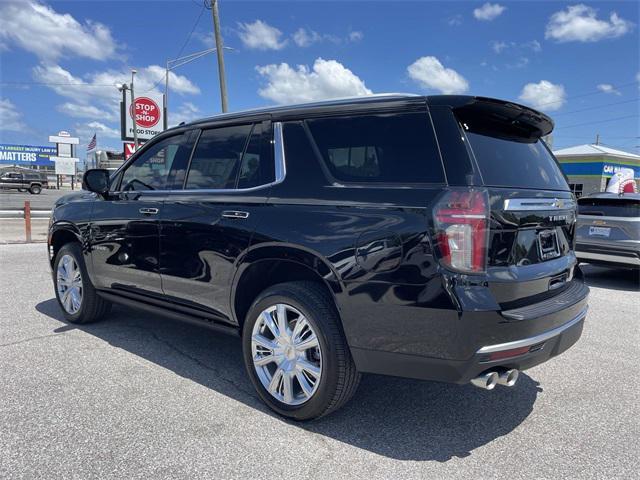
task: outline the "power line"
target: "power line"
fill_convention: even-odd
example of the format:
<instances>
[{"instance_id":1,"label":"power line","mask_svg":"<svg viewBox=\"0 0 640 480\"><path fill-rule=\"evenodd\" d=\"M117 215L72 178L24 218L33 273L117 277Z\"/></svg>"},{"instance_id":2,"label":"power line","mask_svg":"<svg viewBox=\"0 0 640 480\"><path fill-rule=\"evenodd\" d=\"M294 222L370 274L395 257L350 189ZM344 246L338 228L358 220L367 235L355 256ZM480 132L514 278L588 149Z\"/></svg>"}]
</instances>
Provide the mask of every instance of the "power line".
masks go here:
<instances>
[{"instance_id":1,"label":"power line","mask_svg":"<svg viewBox=\"0 0 640 480\"><path fill-rule=\"evenodd\" d=\"M31 86L66 86L89 87L109 87L113 88L115 84L98 84L76 83L38 82L0 82L0 86L22 86L26 85Z\"/></svg>"},{"instance_id":2,"label":"power line","mask_svg":"<svg viewBox=\"0 0 640 480\"><path fill-rule=\"evenodd\" d=\"M566 126L563 126L556 129L557 130L576 127L585 126L595 124L605 123L620 120L632 118L636 118L640 116L639 114L634 114L636 115L630 115L612 118L603 120L588 122Z\"/></svg>"},{"instance_id":3,"label":"power line","mask_svg":"<svg viewBox=\"0 0 640 480\"><path fill-rule=\"evenodd\" d=\"M633 99L605 104L597 106L589 107L582 109L566 112L562 112L558 114L553 115L554 118L558 116L565 115L587 111L601 108L605 108L611 106L618 105L640 101L640 97Z\"/></svg>"},{"instance_id":4,"label":"power line","mask_svg":"<svg viewBox=\"0 0 640 480\"><path fill-rule=\"evenodd\" d=\"M198 25L203 14L205 10L205 4L203 4L197 17L191 29L178 53L174 58L179 58L188 44L194 32ZM145 93L149 92L155 89L164 79L164 74L151 88L145 91Z\"/></svg>"},{"instance_id":5,"label":"power line","mask_svg":"<svg viewBox=\"0 0 640 480\"><path fill-rule=\"evenodd\" d=\"M560 100L538 104L535 105L535 108L539 109L539 107L560 103L570 99L580 98L596 94L600 94L605 93L600 90L597 90L589 92L583 94L575 95L564 98ZM618 89L627 87L631 85L636 85L637 81L627 83L618 85L613 85L613 89Z\"/></svg>"}]
</instances>

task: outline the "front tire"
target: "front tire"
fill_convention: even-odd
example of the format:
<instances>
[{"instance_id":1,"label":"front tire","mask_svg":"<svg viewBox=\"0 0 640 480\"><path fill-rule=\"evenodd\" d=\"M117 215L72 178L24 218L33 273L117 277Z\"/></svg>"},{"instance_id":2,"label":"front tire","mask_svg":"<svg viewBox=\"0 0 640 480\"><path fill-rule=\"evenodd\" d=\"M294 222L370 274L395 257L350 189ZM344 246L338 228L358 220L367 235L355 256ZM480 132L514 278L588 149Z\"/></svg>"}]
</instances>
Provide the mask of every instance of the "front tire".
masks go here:
<instances>
[{"instance_id":1,"label":"front tire","mask_svg":"<svg viewBox=\"0 0 640 480\"><path fill-rule=\"evenodd\" d=\"M243 330L243 354L246 368L253 384L262 400L272 409L281 415L297 420L308 420L326 415L342 407L355 393L360 379L341 328L338 313L328 293L318 283L305 281L278 284L264 291L254 302L247 316Z\"/></svg>"},{"instance_id":2,"label":"front tire","mask_svg":"<svg viewBox=\"0 0 640 480\"><path fill-rule=\"evenodd\" d=\"M53 275L56 297L61 308L64 316L70 323L84 324L96 321L103 317L110 311L111 303L98 296L89 278L84 261L80 245L74 242L66 244L57 252L53 267Z\"/></svg>"}]
</instances>

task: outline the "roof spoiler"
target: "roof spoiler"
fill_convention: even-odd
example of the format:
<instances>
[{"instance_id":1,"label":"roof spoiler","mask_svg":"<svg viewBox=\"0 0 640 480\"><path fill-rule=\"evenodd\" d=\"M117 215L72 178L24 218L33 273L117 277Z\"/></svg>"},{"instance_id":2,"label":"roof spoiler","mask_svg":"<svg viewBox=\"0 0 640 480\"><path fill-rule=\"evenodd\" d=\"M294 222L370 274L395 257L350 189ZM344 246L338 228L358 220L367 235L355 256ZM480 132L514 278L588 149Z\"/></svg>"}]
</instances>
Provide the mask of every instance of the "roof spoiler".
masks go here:
<instances>
[{"instance_id":1,"label":"roof spoiler","mask_svg":"<svg viewBox=\"0 0 640 480\"><path fill-rule=\"evenodd\" d=\"M551 133L554 127L554 121L545 114L525 106L515 103L486 97L458 96L438 96L428 97L428 105L447 105L451 107L456 115L461 121L482 124L493 129L503 130L510 135L528 138L532 140L542 137Z\"/></svg>"}]
</instances>

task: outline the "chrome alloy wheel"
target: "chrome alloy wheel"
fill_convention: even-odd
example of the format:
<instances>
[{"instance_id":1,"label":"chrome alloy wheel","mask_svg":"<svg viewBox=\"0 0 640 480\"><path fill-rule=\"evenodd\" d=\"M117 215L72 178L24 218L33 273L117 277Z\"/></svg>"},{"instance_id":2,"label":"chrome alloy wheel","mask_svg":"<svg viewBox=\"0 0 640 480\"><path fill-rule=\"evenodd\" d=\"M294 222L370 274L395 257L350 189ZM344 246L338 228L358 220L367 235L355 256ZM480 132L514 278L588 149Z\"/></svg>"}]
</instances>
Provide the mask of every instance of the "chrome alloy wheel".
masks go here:
<instances>
[{"instance_id":1,"label":"chrome alloy wheel","mask_svg":"<svg viewBox=\"0 0 640 480\"><path fill-rule=\"evenodd\" d=\"M315 393L319 385L322 372L322 357L318 338L311 324L301 312L292 306L284 304L276 304L266 309L259 315L252 332L251 344L253 364L256 372L263 386L274 398L288 405L299 405L309 400Z\"/></svg>"},{"instance_id":2,"label":"chrome alloy wheel","mask_svg":"<svg viewBox=\"0 0 640 480\"><path fill-rule=\"evenodd\" d=\"M74 314L78 312L82 304L83 287L80 269L72 255L64 255L59 261L56 274L56 283L58 295L61 303L66 312L70 314Z\"/></svg>"}]
</instances>

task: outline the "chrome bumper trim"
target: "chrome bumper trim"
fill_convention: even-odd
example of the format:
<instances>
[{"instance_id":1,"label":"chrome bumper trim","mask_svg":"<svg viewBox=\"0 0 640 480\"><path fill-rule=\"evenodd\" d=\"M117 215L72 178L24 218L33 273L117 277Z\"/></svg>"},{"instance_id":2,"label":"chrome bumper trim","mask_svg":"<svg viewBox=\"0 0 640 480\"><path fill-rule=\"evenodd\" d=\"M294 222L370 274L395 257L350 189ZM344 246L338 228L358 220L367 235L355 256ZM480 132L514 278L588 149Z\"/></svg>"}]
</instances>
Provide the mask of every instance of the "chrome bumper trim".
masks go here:
<instances>
[{"instance_id":1,"label":"chrome bumper trim","mask_svg":"<svg viewBox=\"0 0 640 480\"><path fill-rule=\"evenodd\" d=\"M618 263L640 266L640 258L608 254L604 254L588 252L576 250L576 257L580 260L595 260Z\"/></svg>"},{"instance_id":2,"label":"chrome bumper trim","mask_svg":"<svg viewBox=\"0 0 640 480\"><path fill-rule=\"evenodd\" d=\"M578 315L568 322L556 328L532 337L527 338L510 342L482 347L478 350L477 354L484 354L513 349L520 348L537 344L543 342L561 334L566 330L578 323L585 318L589 306L585 306Z\"/></svg>"}]
</instances>

